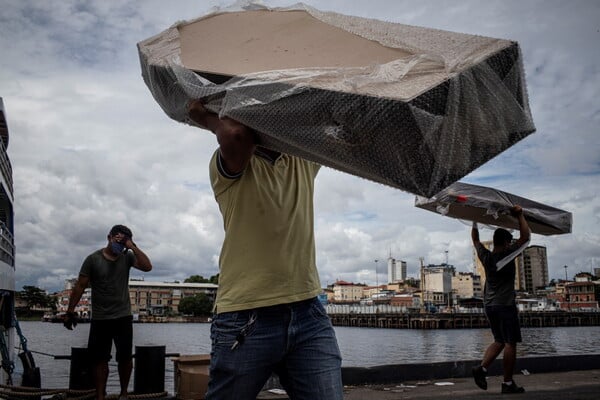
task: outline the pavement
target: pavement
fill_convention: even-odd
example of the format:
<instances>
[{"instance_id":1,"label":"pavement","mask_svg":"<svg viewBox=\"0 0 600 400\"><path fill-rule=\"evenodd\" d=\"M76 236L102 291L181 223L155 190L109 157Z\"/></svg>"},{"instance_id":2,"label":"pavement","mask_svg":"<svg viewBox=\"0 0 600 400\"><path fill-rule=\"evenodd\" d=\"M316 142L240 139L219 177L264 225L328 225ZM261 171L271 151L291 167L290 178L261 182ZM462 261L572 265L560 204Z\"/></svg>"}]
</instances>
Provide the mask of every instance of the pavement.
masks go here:
<instances>
[{"instance_id":1,"label":"pavement","mask_svg":"<svg viewBox=\"0 0 600 400\"><path fill-rule=\"evenodd\" d=\"M484 391L477 387L472 378L459 378L409 382L404 382L398 385L379 385L346 387L344 395L344 400L362 400L429 399L433 400L440 399L506 399L506 397L517 399L557 399L564 400L587 399L600 400L600 369L591 370L518 375L513 378L518 385L525 388L525 393L519 394L500 394L502 379L501 375L488 377L488 390Z\"/></svg>"},{"instance_id":2,"label":"pavement","mask_svg":"<svg viewBox=\"0 0 600 400\"><path fill-rule=\"evenodd\" d=\"M488 391L480 390L475 384L472 378L456 378L401 382L396 384L386 384L351 386L344 386L344 400L379 400L424 399L432 400L443 399L465 400L476 399L506 399L575 400L600 399L600 369L578 371L554 372L524 375L520 374L514 378L518 385L525 388L525 393L519 394L500 394L502 376L488 376ZM257 399L288 399L286 395L263 391Z\"/></svg>"}]
</instances>

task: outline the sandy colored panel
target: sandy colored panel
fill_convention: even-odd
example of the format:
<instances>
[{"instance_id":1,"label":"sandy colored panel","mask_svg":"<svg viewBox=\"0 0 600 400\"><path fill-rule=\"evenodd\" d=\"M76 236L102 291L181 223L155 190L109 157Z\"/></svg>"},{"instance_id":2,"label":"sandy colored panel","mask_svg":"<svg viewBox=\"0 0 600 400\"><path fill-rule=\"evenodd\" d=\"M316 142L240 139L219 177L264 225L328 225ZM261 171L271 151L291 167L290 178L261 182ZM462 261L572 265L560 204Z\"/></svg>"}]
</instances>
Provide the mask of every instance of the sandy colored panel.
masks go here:
<instances>
[{"instance_id":1,"label":"sandy colored panel","mask_svg":"<svg viewBox=\"0 0 600 400\"><path fill-rule=\"evenodd\" d=\"M195 70L230 75L244 75L249 73L272 70L318 67L360 67L386 63L406 56L410 53L387 47L319 21L304 11L287 11L283 12L261 11L247 11L220 14L180 26L181 56L184 67Z\"/></svg>"}]
</instances>

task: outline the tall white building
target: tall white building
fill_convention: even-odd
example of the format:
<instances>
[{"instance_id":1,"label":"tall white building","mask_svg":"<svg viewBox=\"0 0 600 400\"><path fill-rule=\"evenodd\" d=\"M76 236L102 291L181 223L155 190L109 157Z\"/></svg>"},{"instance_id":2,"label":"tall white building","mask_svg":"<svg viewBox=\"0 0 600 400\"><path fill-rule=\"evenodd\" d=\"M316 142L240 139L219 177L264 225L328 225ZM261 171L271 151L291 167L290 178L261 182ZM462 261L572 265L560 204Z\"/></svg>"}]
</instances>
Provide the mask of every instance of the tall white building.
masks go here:
<instances>
[{"instance_id":1,"label":"tall white building","mask_svg":"<svg viewBox=\"0 0 600 400\"><path fill-rule=\"evenodd\" d=\"M393 283L406 280L407 272L407 265L405 261L397 260L390 255L388 259L388 283Z\"/></svg>"}]
</instances>

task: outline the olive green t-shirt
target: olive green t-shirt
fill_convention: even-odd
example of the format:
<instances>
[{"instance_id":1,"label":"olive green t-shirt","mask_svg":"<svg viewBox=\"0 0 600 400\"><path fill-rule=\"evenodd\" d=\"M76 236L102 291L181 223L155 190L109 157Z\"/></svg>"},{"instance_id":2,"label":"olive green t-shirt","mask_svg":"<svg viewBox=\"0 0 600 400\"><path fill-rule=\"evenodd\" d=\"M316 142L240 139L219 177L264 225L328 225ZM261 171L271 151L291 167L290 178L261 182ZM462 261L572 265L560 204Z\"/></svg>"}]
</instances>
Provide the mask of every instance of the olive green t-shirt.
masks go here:
<instances>
[{"instance_id":1,"label":"olive green t-shirt","mask_svg":"<svg viewBox=\"0 0 600 400\"><path fill-rule=\"evenodd\" d=\"M115 319L131 315L131 309L128 284L129 278L130 268L135 265L135 257L132 253L128 251L120 255L115 261L111 261L105 258L102 253L102 248L89 255L84 261L80 270L80 274L89 277L91 286L92 314L92 319L97 320Z\"/></svg>"},{"instance_id":2,"label":"olive green t-shirt","mask_svg":"<svg viewBox=\"0 0 600 400\"><path fill-rule=\"evenodd\" d=\"M212 187L224 221L225 236L219 260L220 274L216 302L216 312L221 313L289 303L315 297L321 290L315 259L313 197L314 181L320 165L295 157L282 154L274 160L257 149L245 170L237 175L229 175L222 166L219 149L215 152L210 163L210 175Z\"/></svg>"}]
</instances>

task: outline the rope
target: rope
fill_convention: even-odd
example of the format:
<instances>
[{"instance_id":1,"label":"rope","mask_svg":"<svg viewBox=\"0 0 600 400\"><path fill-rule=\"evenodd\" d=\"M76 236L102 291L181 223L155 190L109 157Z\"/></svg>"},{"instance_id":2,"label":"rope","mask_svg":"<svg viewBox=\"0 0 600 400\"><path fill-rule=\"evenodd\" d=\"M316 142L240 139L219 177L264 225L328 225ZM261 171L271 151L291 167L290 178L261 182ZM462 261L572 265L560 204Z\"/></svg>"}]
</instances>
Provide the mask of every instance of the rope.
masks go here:
<instances>
[{"instance_id":1,"label":"rope","mask_svg":"<svg viewBox=\"0 0 600 400\"><path fill-rule=\"evenodd\" d=\"M28 351L27 346L27 340L22 331L19 324L16 314L15 308L13 306L12 313L13 323L16 329L16 331L19 337L21 346L23 351L26 352Z\"/></svg>"},{"instance_id":2,"label":"rope","mask_svg":"<svg viewBox=\"0 0 600 400\"><path fill-rule=\"evenodd\" d=\"M31 353L33 353L37 354L51 357L56 358L57 356L53 354L43 352L39 351L31 350L27 350ZM20 351L21 347L15 346L14 348Z\"/></svg>"}]
</instances>

